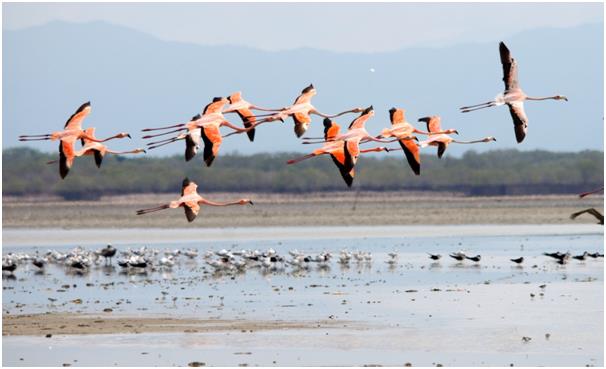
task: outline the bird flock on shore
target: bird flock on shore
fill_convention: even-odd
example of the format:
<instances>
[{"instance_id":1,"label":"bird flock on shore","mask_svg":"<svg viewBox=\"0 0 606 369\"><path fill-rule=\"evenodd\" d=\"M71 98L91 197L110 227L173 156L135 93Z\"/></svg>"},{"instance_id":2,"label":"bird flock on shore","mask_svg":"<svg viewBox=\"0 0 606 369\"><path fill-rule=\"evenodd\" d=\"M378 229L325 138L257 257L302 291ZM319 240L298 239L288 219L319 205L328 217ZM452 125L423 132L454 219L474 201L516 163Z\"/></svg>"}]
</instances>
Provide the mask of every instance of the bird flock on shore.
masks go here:
<instances>
[{"instance_id":1,"label":"bird flock on shore","mask_svg":"<svg viewBox=\"0 0 606 369\"><path fill-rule=\"evenodd\" d=\"M449 144L470 144L494 142L495 138L491 136L476 140L462 141L454 139L451 135L460 133L455 128L443 129L440 117L436 115L421 118L417 121L426 124L426 131L420 130L407 121L404 109L395 107L389 110L391 126L383 129L378 135L371 135L364 126L374 115L373 105L363 108L358 107L330 115L320 112L312 105L311 100L316 94L316 88L311 84L302 90L292 105L279 108L260 107L245 100L239 91L227 97L216 97L187 122L161 127L144 128L143 132L161 131L161 133L147 134L141 138L148 139L175 134L171 137L147 143L147 151L179 141L185 141L185 160L190 161L196 156L199 149L203 146L203 160L209 168L217 157L223 139L235 134L246 133L250 141L254 141L257 128L264 124L293 118L295 137L301 138L304 144L322 144L322 146L303 156L289 160L286 164L293 164L318 156L329 155L337 167L347 186L352 187L355 175L355 167L360 154L372 152L386 152L402 150L405 158L414 174L421 175L420 150L427 147L437 147L437 157L442 157ZM108 154L130 154L145 153L146 149L138 148L130 151L120 152L109 149L103 142L115 139L131 138L130 134L123 132L104 139L95 138L95 128L83 128L82 123L91 111L91 102L86 102L68 119L62 131L39 135L23 135L18 138L22 141L59 140L59 158L48 163L59 163L60 178L66 178L76 158L83 156L93 156L97 167L101 166L104 156ZM460 111L464 113L507 104L513 121L516 140L520 144L527 134L528 122L523 105L524 101L549 100L568 100L565 96L531 97L522 92L518 79L518 64L503 41L499 46L505 90L494 99L484 103L462 107ZM254 204L249 198L231 202L221 203L209 201L197 193L197 184L185 177L182 183L181 198L157 207L136 211L140 215L166 209L184 207L187 221L192 222L199 213L200 205L222 206ZM312 115L323 117L324 135L320 137L303 137L312 123ZM339 124L332 119L351 113L360 113L348 126L347 131L342 132ZM372 142L384 144L398 142L399 147L388 147L384 146L362 149L360 145ZM224 114L237 114L243 123L242 128L226 120ZM572 215L575 217L586 212L599 218L600 213L593 208ZM228 127L232 132L223 136L220 127ZM80 150L76 150L76 143L79 139L83 145ZM417 135L426 135L426 139L420 141Z\"/></svg>"},{"instance_id":2,"label":"bird flock on shore","mask_svg":"<svg viewBox=\"0 0 606 369\"><path fill-rule=\"evenodd\" d=\"M197 262L202 260L210 272L223 274L240 273L252 269L257 269L267 273L283 273L288 267L292 272L328 269L332 266L333 254L327 251L312 254L293 249L282 255L272 248L265 250L254 249L208 250L201 254L196 248L179 249L142 247L133 249L129 248L120 251L110 244L103 248L95 250L87 250L79 246L69 251L49 250L42 254L37 251L33 254L26 252L9 253L3 256L2 261L3 274L12 275L19 265L31 263L37 271L43 272L48 264L63 266L68 272L85 273L95 267L112 266L112 258L116 257L118 266L125 272L140 273L161 270L169 270L176 266L183 260ZM335 258L338 265L345 267L352 265L360 267L371 267L373 262L373 254L368 251L341 249ZM560 265L566 264L571 258L582 262L589 258L604 258L603 254L598 252L590 253L586 251L580 255L572 255L568 252L564 253L559 251L542 254L552 258ZM460 263L468 260L477 264L481 262L481 255L468 255L463 251L449 253L449 257ZM399 254L394 251L387 253L384 261L390 268L399 264ZM428 253L428 258L434 262L438 262L442 258L441 254ZM509 259L518 266L524 262L524 257Z\"/></svg>"}]
</instances>

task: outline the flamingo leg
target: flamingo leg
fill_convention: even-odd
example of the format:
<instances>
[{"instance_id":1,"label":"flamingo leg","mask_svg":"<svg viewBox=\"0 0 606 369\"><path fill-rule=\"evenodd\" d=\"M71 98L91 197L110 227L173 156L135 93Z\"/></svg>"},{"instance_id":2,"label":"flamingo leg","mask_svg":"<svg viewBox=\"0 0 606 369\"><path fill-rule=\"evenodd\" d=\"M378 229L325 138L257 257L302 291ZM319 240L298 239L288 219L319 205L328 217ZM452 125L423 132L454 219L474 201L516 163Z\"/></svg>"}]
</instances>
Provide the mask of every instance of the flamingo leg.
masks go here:
<instances>
[{"instance_id":1,"label":"flamingo leg","mask_svg":"<svg viewBox=\"0 0 606 369\"><path fill-rule=\"evenodd\" d=\"M188 128L180 128L175 130L174 130L158 134L152 135L143 136L142 138L145 139L147 139L161 136L177 132L180 132L187 129Z\"/></svg>"},{"instance_id":2,"label":"flamingo leg","mask_svg":"<svg viewBox=\"0 0 606 369\"><path fill-rule=\"evenodd\" d=\"M167 209L171 206L167 204L153 208L143 209L141 210L137 210L137 215L141 215L146 214L148 213L162 210Z\"/></svg>"},{"instance_id":3,"label":"flamingo leg","mask_svg":"<svg viewBox=\"0 0 606 369\"><path fill-rule=\"evenodd\" d=\"M287 164L294 164L299 162L316 156L316 154L310 154L294 159L289 160L288 159Z\"/></svg>"},{"instance_id":4,"label":"flamingo leg","mask_svg":"<svg viewBox=\"0 0 606 369\"><path fill-rule=\"evenodd\" d=\"M461 112L464 113L465 113L482 109L496 106L496 104L495 103L491 103L491 104L479 107L473 108L462 109Z\"/></svg>"},{"instance_id":5,"label":"flamingo leg","mask_svg":"<svg viewBox=\"0 0 606 369\"><path fill-rule=\"evenodd\" d=\"M52 135L50 134L39 134L35 135L20 135L19 138L23 138L36 137L48 137Z\"/></svg>"},{"instance_id":6,"label":"flamingo leg","mask_svg":"<svg viewBox=\"0 0 606 369\"><path fill-rule=\"evenodd\" d=\"M50 135L49 137L39 138L19 138L19 141L36 141L47 140L51 139Z\"/></svg>"},{"instance_id":7,"label":"flamingo leg","mask_svg":"<svg viewBox=\"0 0 606 369\"><path fill-rule=\"evenodd\" d=\"M484 103L478 104L462 107L461 106L460 110L467 110L467 109L481 106L485 105L489 105L494 103L494 101L489 101Z\"/></svg>"},{"instance_id":8,"label":"flamingo leg","mask_svg":"<svg viewBox=\"0 0 606 369\"><path fill-rule=\"evenodd\" d=\"M184 138L176 138L161 144L150 146L147 148L150 150L163 146L167 145L171 143L175 142L179 140L181 140Z\"/></svg>"},{"instance_id":9,"label":"flamingo leg","mask_svg":"<svg viewBox=\"0 0 606 369\"><path fill-rule=\"evenodd\" d=\"M181 127L185 126L185 124L177 124L175 125L163 127L153 128L147 128L141 130L144 132L159 130L174 128Z\"/></svg>"}]
</instances>

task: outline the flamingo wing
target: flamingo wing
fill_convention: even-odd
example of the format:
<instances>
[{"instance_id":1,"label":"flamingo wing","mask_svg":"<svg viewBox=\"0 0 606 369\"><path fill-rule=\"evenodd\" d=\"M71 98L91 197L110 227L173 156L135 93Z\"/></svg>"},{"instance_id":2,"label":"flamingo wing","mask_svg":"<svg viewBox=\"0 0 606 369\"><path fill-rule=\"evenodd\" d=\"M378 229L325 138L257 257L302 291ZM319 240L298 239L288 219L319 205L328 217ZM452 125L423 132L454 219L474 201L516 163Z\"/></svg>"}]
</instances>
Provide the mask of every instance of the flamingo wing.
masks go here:
<instances>
[{"instance_id":1,"label":"flamingo wing","mask_svg":"<svg viewBox=\"0 0 606 369\"><path fill-rule=\"evenodd\" d=\"M247 107L236 110L236 112L242 121L245 128L248 128L252 126L256 121L256 117L252 111ZM250 142L254 142L255 133L255 129L254 128L246 132Z\"/></svg>"},{"instance_id":2,"label":"flamingo wing","mask_svg":"<svg viewBox=\"0 0 606 369\"><path fill-rule=\"evenodd\" d=\"M100 168L104 157L103 153L99 150L93 149L94 160L97 167Z\"/></svg>"},{"instance_id":3,"label":"flamingo wing","mask_svg":"<svg viewBox=\"0 0 606 369\"><path fill-rule=\"evenodd\" d=\"M527 132L528 123L528 119L525 113L524 108L522 102L515 102L511 103L507 103L514 125L514 129L516 137L517 142L520 143L524 140Z\"/></svg>"},{"instance_id":4,"label":"flamingo wing","mask_svg":"<svg viewBox=\"0 0 606 369\"><path fill-rule=\"evenodd\" d=\"M212 164L218 153L222 140L222 138L218 127L214 125L203 127L201 129L201 135L204 142L204 161L209 168Z\"/></svg>"},{"instance_id":5,"label":"flamingo wing","mask_svg":"<svg viewBox=\"0 0 606 369\"><path fill-rule=\"evenodd\" d=\"M347 140L349 141L345 141L345 144L344 148L347 160L346 163L348 169L352 169L355 165L357 161L357 159L360 153L359 142L358 140Z\"/></svg>"},{"instance_id":6,"label":"flamingo wing","mask_svg":"<svg viewBox=\"0 0 606 369\"><path fill-rule=\"evenodd\" d=\"M409 165L415 174L416 175L420 175L420 149L418 145L412 140L399 140L399 143L402 148L404 152Z\"/></svg>"},{"instance_id":7,"label":"flamingo wing","mask_svg":"<svg viewBox=\"0 0 606 369\"><path fill-rule=\"evenodd\" d=\"M331 140L335 138L340 132L340 127L339 125L328 118L325 118L323 123L324 127L324 137L325 141Z\"/></svg>"},{"instance_id":8,"label":"flamingo wing","mask_svg":"<svg viewBox=\"0 0 606 369\"><path fill-rule=\"evenodd\" d=\"M86 102L79 107L74 114L72 114L65 124L64 129L69 130L81 130L82 128L81 126L82 122L91 111L91 106L90 102Z\"/></svg>"},{"instance_id":9,"label":"flamingo wing","mask_svg":"<svg viewBox=\"0 0 606 369\"><path fill-rule=\"evenodd\" d=\"M574 219L580 215L586 213L588 213L594 216L600 222L598 223L604 225L604 215L602 214L594 208L590 208L571 214L570 219Z\"/></svg>"},{"instance_id":10,"label":"flamingo wing","mask_svg":"<svg viewBox=\"0 0 606 369\"><path fill-rule=\"evenodd\" d=\"M191 201L183 203L183 205L185 212L186 217L188 221L188 222L192 222L197 216L199 213L200 207L198 203L194 201Z\"/></svg>"},{"instance_id":11,"label":"flamingo wing","mask_svg":"<svg viewBox=\"0 0 606 369\"><path fill-rule=\"evenodd\" d=\"M511 90L519 88L518 77L518 68L517 63L511 55L510 51L504 43L500 41L499 49L501 62L503 67L503 80L505 84L505 90Z\"/></svg>"},{"instance_id":12,"label":"flamingo wing","mask_svg":"<svg viewBox=\"0 0 606 369\"><path fill-rule=\"evenodd\" d=\"M59 164L60 162L59 169L60 175L63 180L66 177L73 164L74 158L75 157L74 152L74 142L72 141L62 140L59 145L59 151L60 155Z\"/></svg>"},{"instance_id":13,"label":"flamingo wing","mask_svg":"<svg viewBox=\"0 0 606 369\"><path fill-rule=\"evenodd\" d=\"M201 139L201 135L202 129L200 128L197 128L190 130L188 135L186 135L185 140L186 145L185 154L185 161L189 161L197 154Z\"/></svg>"},{"instance_id":14,"label":"flamingo wing","mask_svg":"<svg viewBox=\"0 0 606 369\"><path fill-rule=\"evenodd\" d=\"M310 102L313 95L311 92L315 89L314 88L313 84L310 84L310 85L303 89L300 95L295 99L294 104L297 104L306 103Z\"/></svg>"},{"instance_id":15,"label":"flamingo wing","mask_svg":"<svg viewBox=\"0 0 606 369\"><path fill-rule=\"evenodd\" d=\"M429 132L433 133L442 131L441 125L441 121L440 117L436 116L432 116L430 117L424 117L419 119L418 121L420 122L424 122L426 123L428 132Z\"/></svg>"},{"instance_id":16,"label":"flamingo wing","mask_svg":"<svg viewBox=\"0 0 606 369\"><path fill-rule=\"evenodd\" d=\"M297 137L301 137L306 131L308 129L309 125L311 122L311 117L308 112L297 112L292 115L294 123L295 123L294 130Z\"/></svg>"},{"instance_id":17,"label":"flamingo wing","mask_svg":"<svg viewBox=\"0 0 606 369\"><path fill-rule=\"evenodd\" d=\"M203 110L203 115L221 112L223 108L227 101L228 100L220 97L215 97L212 102L205 106Z\"/></svg>"},{"instance_id":18,"label":"flamingo wing","mask_svg":"<svg viewBox=\"0 0 606 369\"><path fill-rule=\"evenodd\" d=\"M441 158L443 155L447 147L447 144L443 142L438 141L437 143L438 147L438 151L437 152L438 158Z\"/></svg>"},{"instance_id":19,"label":"flamingo wing","mask_svg":"<svg viewBox=\"0 0 606 369\"><path fill-rule=\"evenodd\" d=\"M351 159L348 154L344 143L343 150L336 150L330 154L333 161L338 168L341 175L348 187L351 187L355 176L355 172L353 166L351 163Z\"/></svg>"},{"instance_id":20,"label":"flamingo wing","mask_svg":"<svg viewBox=\"0 0 606 369\"><path fill-rule=\"evenodd\" d=\"M405 118L403 109L393 108L389 110L390 116L390 120L392 124L392 125L405 122Z\"/></svg>"},{"instance_id":21,"label":"flamingo wing","mask_svg":"<svg viewBox=\"0 0 606 369\"><path fill-rule=\"evenodd\" d=\"M183 181L182 183L182 187L181 196L189 195L193 193L196 193L197 188L197 184L186 177Z\"/></svg>"}]
</instances>

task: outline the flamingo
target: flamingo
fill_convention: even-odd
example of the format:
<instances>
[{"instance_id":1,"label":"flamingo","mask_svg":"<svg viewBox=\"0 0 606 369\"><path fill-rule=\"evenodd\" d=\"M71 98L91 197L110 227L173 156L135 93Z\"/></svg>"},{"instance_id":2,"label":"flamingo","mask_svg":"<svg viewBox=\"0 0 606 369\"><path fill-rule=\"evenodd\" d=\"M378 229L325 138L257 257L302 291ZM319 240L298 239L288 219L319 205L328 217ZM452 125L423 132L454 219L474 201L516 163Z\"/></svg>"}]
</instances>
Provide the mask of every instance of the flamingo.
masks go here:
<instances>
[{"instance_id":1,"label":"flamingo","mask_svg":"<svg viewBox=\"0 0 606 369\"><path fill-rule=\"evenodd\" d=\"M363 111L364 109L360 108L356 108L332 115L328 115L320 112L311 104L311 98L317 93L312 83L310 85L303 89L300 94L292 105L283 109L279 112L266 118L259 123L269 122L277 120L283 120L291 115L295 124L294 130L297 137L301 137L307 130L311 122L311 113L326 118L334 118L349 113L358 113Z\"/></svg>"},{"instance_id":2,"label":"flamingo","mask_svg":"<svg viewBox=\"0 0 606 369\"><path fill-rule=\"evenodd\" d=\"M315 150L310 154L294 159L288 161L287 164L293 164L319 155L330 154L339 169L342 176L349 187L351 187L355 175L354 168L360 153L365 152L376 151L372 149L360 151L359 144L362 142L376 141L377 142L393 142L378 139L371 136L366 130L364 125L367 120L374 115L374 108L370 106L362 112L360 116L353 121L350 125L347 133L339 134L340 127L328 118L325 118L324 122L325 130L324 141L316 142L312 142L308 141L303 143L324 143L324 147Z\"/></svg>"},{"instance_id":3,"label":"flamingo","mask_svg":"<svg viewBox=\"0 0 606 369\"><path fill-rule=\"evenodd\" d=\"M144 139L156 137L176 132L189 131L187 134L182 133L175 137L161 141L149 143L150 148L154 148L183 139L192 140L188 147L193 147L198 146L195 141L198 141L195 130L197 126L204 143L204 160L207 166L211 166L218 153L219 148L222 142L222 137L219 128L224 125L239 133L247 132L253 127L244 129L236 126L226 120L222 113L223 108L228 101L228 99L220 97L215 97L204 109L201 116L196 116L187 123L182 123L166 127L154 128L146 128L142 130L143 132L176 128L177 129L159 134L143 136ZM186 149L186 160L192 158L195 154L197 150L190 150Z\"/></svg>"},{"instance_id":4,"label":"flamingo","mask_svg":"<svg viewBox=\"0 0 606 369\"><path fill-rule=\"evenodd\" d=\"M103 142L118 138L122 138L126 137L131 138L130 134L123 132L102 140L87 136L82 127L82 121L90 114L91 108L90 102L86 102L77 109L75 113L70 116L65 125L63 131L57 131L49 134L35 135L23 135L19 136L19 141L36 141L49 140L54 141L58 140L65 142L73 143L78 139L86 138L92 141L99 142Z\"/></svg>"},{"instance_id":5,"label":"flamingo","mask_svg":"<svg viewBox=\"0 0 606 369\"><path fill-rule=\"evenodd\" d=\"M590 208L571 214L570 219L574 219L580 215L586 213L593 215L598 221L598 224L604 225L604 215L594 208Z\"/></svg>"},{"instance_id":6,"label":"flamingo","mask_svg":"<svg viewBox=\"0 0 606 369\"><path fill-rule=\"evenodd\" d=\"M496 138L489 136L479 140L471 141L458 141L445 134L434 134L426 140L419 142L419 146L422 148L429 146L438 146L438 157L441 158L449 143L468 144L496 141ZM442 131L441 126L441 120L439 116L433 116L421 118L418 120L427 123L428 131L432 133Z\"/></svg>"},{"instance_id":7,"label":"flamingo","mask_svg":"<svg viewBox=\"0 0 606 369\"><path fill-rule=\"evenodd\" d=\"M77 157L93 155L97 167L100 168L104 155L109 154L129 154L146 153L144 149L139 148L129 151L115 151L110 149L106 146L98 141L91 140L90 138L94 139L95 127L90 127L85 130L85 137L81 139L81 140L84 145L81 150L64 150L64 145L60 145L60 159L47 162L47 164L52 164L59 161L59 171L62 178L66 177L73 164L74 159Z\"/></svg>"},{"instance_id":8,"label":"flamingo","mask_svg":"<svg viewBox=\"0 0 606 369\"><path fill-rule=\"evenodd\" d=\"M226 98L230 105L224 108L223 113L237 113L243 123L245 128L249 128L250 130L246 132L249 139L252 143L254 141L255 133L254 124L257 120L257 117L270 115L274 114L269 114L257 115L253 114L252 110L255 110L271 112L277 112L283 109L272 109L262 108L252 104L243 99L240 92L236 92Z\"/></svg>"},{"instance_id":9,"label":"flamingo","mask_svg":"<svg viewBox=\"0 0 606 369\"><path fill-rule=\"evenodd\" d=\"M204 198L197 193L197 184L187 178L185 178L182 183L181 197L177 201L172 201L168 204L161 205L157 207L146 209L138 210L137 215L147 214L148 213L171 208L183 207L187 218L188 222L192 222L198 214L200 209L200 205L222 206L239 205L244 205L248 204L253 205L253 202L249 199L241 199L233 202L221 203L209 201Z\"/></svg>"},{"instance_id":10,"label":"flamingo","mask_svg":"<svg viewBox=\"0 0 606 369\"><path fill-rule=\"evenodd\" d=\"M323 123L324 127L324 135L326 142L322 147L315 150L310 154L294 159L287 161L287 164L294 164L303 160L317 156L328 154L338 168L341 175L348 186L351 187L355 175L354 166L351 156L344 141L340 140L336 141L331 141L340 133L340 126L328 118L325 118Z\"/></svg>"},{"instance_id":11,"label":"flamingo","mask_svg":"<svg viewBox=\"0 0 606 369\"><path fill-rule=\"evenodd\" d=\"M185 152L185 160L190 161L197 153L199 148L201 137L201 129L198 124L202 117L199 113L189 120L185 125L188 132L180 134L172 138L162 140L148 143L148 148L150 150L181 140L185 140L186 145ZM144 138L148 138L152 136L144 136Z\"/></svg>"},{"instance_id":12,"label":"flamingo","mask_svg":"<svg viewBox=\"0 0 606 369\"><path fill-rule=\"evenodd\" d=\"M519 86L518 75L518 66L516 61L511 55L510 51L504 43L500 42L499 47L500 57L503 68L503 80L505 84L505 91L493 100L480 104L472 105L460 108L461 112L465 113L477 110L506 104L509 108L510 113L513 120L515 133L517 142L521 143L524 139L527 133L528 121L523 105L524 101L531 100L537 101L542 100L563 100L568 101L567 97L559 95L544 97L533 97L527 96Z\"/></svg>"},{"instance_id":13,"label":"flamingo","mask_svg":"<svg viewBox=\"0 0 606 369\"><path fill-rule=\"evenodd\" d=\"M441 131L439 125L439 116L438 119L438 130L431 131L428 126L429 132L421 131L405 120L405 110L393 107L389 110L392 127L384 129L379 137L385 138L392 137L396 137L412 170L416 175L420 175L420 159L419 146L412 140L419 140L412 134L416 133L425 135L458 133L456 130L452 129ZM396 149L385 148L384 151L391 151Z\"/></svg>"}]
</instances>

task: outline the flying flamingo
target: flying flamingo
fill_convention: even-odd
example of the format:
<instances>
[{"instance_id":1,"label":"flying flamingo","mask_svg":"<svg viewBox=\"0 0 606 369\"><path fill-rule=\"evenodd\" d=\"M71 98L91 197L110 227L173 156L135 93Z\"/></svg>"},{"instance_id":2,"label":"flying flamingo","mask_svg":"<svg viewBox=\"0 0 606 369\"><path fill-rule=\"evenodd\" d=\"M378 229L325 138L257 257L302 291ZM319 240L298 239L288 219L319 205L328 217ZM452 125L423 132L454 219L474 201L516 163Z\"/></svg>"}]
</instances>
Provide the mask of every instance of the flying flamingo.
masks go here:
<instances>
[{"instance_id":1,"label":"flying flamingo","mask_svg":"<svg viewBox=\"0 0 606 369\"><path fill-rule=\"evenodd\" d=\"M177 129L159 134L144 136L144 139L156 137L176 132L189 131L186 135L182 133L175 137L161 141L149 143L150 149L154 148L183 139L191 140L188 147L197 147L199 140L197 137L196 127L200 128L200 134L204 144L204 160L207 166L211 166L217 154L222 141L222 137L219 128L222 126L226 126L239 133L248 132L250 128L243 129L236 126L225 119L222 112L223 108L228 101L226 98L216 97L205 107L201 116L196 116L197 120L191 120L187 123L178 124L166 127L154 128L148 128L141 130L146 132L149 131L177 128ZM197 150L186 150L186 160L191 159L195 154Z\"/></svg>"},{"instance_id":2,"label":"flying flamingo","mask_svg":"<svg viewBox=\"0 0 606 369\"><path fill-rule=\"evenodd\" d=\"M187 132L185 133L181 133L175 137L158 141L148 143L148 149L153 149L181 140L185 140L186 145L185 152L185 160L190 161L197 153L199 148L201 137L201 129L198 125L198 123L201 119L202 115L198 114L193 117L185 125ZM145 139L153 136L144 136Z\"/></svg>"},{"instance_id":3,"label":"flying flamingo","mask_svg":"<svg viewBox=\"0 0 606 369\"><path fill-rule=\"evenodd\" d=\"M138 210L137 215L147 214L148 213L171 208L183 207L187 218L188 222L192 222L198 214L200 209L200 205L222 206L254 204L250 199L241 199L237 201L224 203L213 202L205 199L197 193L197 184L187 178L183 179L181 196L178 200L153 208Z\"/></svg>"},{"instance_id":4,"label":"flying flamingo","mask_svg":"<svg viewBox=\"0 0 606 369\"><path fill-rule=\"evenodd\" d=\"M246 132L249 139L252 143L254 141L255 133L254 124L257 120L257 117L272 115L274 114L267 114L255 115L252 110L266 111L271 112L277 112L283 109L272 109L262 108L252 104L242 98L241 92L236 92L226 98L230 104L224 108L223 113L237 113L241 119L245 128L251 129Z\"/></svg>"},{"instance_id":5,"label":"flying flamingo","mask_svg":"<svg viewBox=\"0 0 606 369\"><path fill-rule=\"evenodd\" d=\"M475 143L496 141L495 137L489 136L479 140L469 141L458 141L449 136L445 134L433 134L426 140L419 142L419 146L422 148L429 146L438 146L438 157L441 158L445 151L447 147L450 143L467 144L471 144ZM420 118L419 121L426 122L429 132L433 133L442 131L440 121L441 123L440 116L433 116L429 117Z\"/></svg>"},{"instance_id":6,"label":"flying flamingo","mask_svg":"<svg viewBox=\"0 0 606 369\"><path fill-rule=\"evenodd\" d=\"M392 127L384 129L379 137L385 138L392 137L396 137L401 147L404 152L409 165L415 174L416 175L420 175L420 159L419 146L412 140L417 140L417 138L414 134L421 134L425 135L458 133L456 130L452 129L441 131L439 125L437 131L426 132L417 129L405 119L405 110L393 107L389 110ZM384 151L395 151L396 149L385 148ZM383 150L374 150L378 152Z\"/></svg>"},{"instance_id":7,"label":"flying flamingo","mask_svg":"<svg viewBox=\"0 0 606 369\"><path fill-rule=\"evenodd\" d=\"M531 97L526 95L519 86L518 77L518 66L516 60L512 57L508 48L503 42L500 42L499 48L501 61L503 68L503 80L505 84L505 91L497 96L494 100L483 103L459 108L463 113L496 106L507 104L514 124L514 129L517 142L521 143L524 139L526 135L528 124L528 120L524 111L523 103L527 100L534 100L534 101L551 99L569 101L565 96L558 95L547 97Z\"/></svg>"},{"instance_id":8,"label":"flying flamingo","mask_svg":"<svg viewBox=\"0 0 606 369\"><path fill-rule=\"evenodd\" d=\"M598 224L604 225L604 215L594 208L590 208L571 214L570 219L574 219L580 215L586 213L593 215L598 221Z\"/></svg>"},{"instance_id":9,"label":"flying flamingo","mask_svg":"<svg viewBox=\"0 0 606 369\"><path fill-rule=\"evenodd\" d=\"M115 151L110 149L102 143L91 140L87 138L83 138L82 141L84 145L81 150L71 151L66 153L60 150L60 159L47 162L47 164L52 164L59 161L60 165L59 170L63 179L67 175L73 164L73 162L76 157L87 156L94 156L95 163L98 168L101 166L103 158L106 154L129 154L146 153L144 149L139 148L129 151ZM85 130L87 137L95 137L95 128L91 127Z\"/></svg>"},{"instance_id":10,"label":"flying flamingo","mask_svg":"<svg viewBox=\"0 0 606 369\"><path fill-rule=\"evenodd\" d=\"M602 187L588 192L586 192L579 194L579 197L582 198L595 193L602 192L604 189L604 187Z\"/></svg>"},{"instance_id":11,"label":"flying flamingo","mask_svg":"<svg viewBox=\"0 0 606 369\"><path fill-rule=\"evenodd\" d=\"M23 135L19 136L19 141L36 141L49 140L54 141L59 140L73 143L78 139L86 138L92 141L99 142L104 142L112 139L128 137L131 138L130 134L126 133L121 133L102 140L97 139L93 137L87 136L82 127L82 121L90 114L91 108L90 102L86 102L79 107L74 114L72 114L65 124L63 131L57 131L49 134L35 135Z\"/></svg>"},{"instance_id":12,"label":"flying flamingo","mask_svg":"<svg viewBox=\"0 0 606 369\"><path fill-rule=\"evenodd\" d=\"M269 122L277 120L281 120L282 121L290 115L295 123L294 130L297 137L301 137L307 130L311 122L311 113L326 118L334 118L349 113L358 113L364 110L361 108L356 108L333 115L329 115L319 112L311 103L311 98L316 95L316 91L312 83L310 85L303 89L300 95L295 100L294 104L281 110L281 111L264 119L260 123Z\"/></svg>"}]
</instances>

